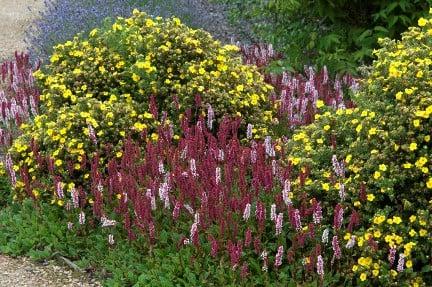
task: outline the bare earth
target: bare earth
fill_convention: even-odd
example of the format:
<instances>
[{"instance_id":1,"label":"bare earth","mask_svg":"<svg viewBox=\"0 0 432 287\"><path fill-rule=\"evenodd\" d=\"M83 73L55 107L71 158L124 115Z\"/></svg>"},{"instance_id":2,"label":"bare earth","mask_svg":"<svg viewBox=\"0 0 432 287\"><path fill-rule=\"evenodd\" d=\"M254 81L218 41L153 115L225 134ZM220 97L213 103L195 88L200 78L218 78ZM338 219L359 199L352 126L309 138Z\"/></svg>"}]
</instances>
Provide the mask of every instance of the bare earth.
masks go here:
<instances>
[{"instance_id":1,"label":"bare earth","mask_svg":"<svg viewBox=\"0 0 432 287\"><path fill-rule=\"evenodd\" d=\"M80 274L75 274L68 268L59 266L51 262L43 265L35 263L26 258L12 258L0 254L0 287L54 287L97 286L101 285ZM0 62L4 59L12 57L15 51L25 51L26 49L23 39L25 28L39 15L34 11L38 11L43 8L43 0L0 0ZM31 7L31 11L27 8Z\"/></svg>"},{"instance_id":2,"label":"bare earth","mask_svg":"<svg viewBox=\"0 0 432 287\"><path fill-rule=\"evenodd\" d=\"M8 58L14 54L15 50L22 51L26 49L24 41L23 42L25 28L38 14L34 11L38 11L43 8L43 0L0 0L0 60ZM27 8L31 7L31 11Z\"/></svg>"}]
</instances>

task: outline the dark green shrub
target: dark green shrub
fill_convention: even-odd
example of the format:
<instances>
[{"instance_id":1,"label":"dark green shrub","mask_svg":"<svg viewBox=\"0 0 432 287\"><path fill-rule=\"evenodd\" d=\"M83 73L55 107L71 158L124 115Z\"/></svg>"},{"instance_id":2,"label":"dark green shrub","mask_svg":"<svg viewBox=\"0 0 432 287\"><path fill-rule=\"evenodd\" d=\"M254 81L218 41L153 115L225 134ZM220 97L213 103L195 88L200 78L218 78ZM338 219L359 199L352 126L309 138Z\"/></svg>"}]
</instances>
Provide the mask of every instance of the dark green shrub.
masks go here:
<instances>
[{"instance_id":1,"label":"dark green shrub","mask_svg":"<svg viewBox=\"0 0 432 287\"><path fill-rule=\"evenodd\" d=\"M327 65L332 72L355 72L357 66L361 64L369 64L372 59L372 52L377 46L378 38L390 37L395 38L408 27L413 25L418 18L426 13L432 1L428 0L403 0L399 1L385 0L369 0L365 1L357 0L278 0L262 1L254 0L242 1L238 0L231 3L232 10L231 17L234 22L240 19L248 19L255 23L255 33L264 41L273 43L275 47L286 54L286 66L299 70L306 64Z\"/></svg>"}]
</instances>

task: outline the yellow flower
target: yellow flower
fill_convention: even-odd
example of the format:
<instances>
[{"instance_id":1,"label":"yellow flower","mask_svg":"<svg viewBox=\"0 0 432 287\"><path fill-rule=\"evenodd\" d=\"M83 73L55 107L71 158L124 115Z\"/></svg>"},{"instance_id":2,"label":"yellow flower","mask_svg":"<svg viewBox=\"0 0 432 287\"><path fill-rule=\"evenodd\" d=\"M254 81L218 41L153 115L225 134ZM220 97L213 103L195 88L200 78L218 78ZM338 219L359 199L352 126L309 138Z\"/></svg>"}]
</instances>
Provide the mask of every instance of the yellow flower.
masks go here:
<instances>
[{"instance_id":1,"label":"yellow flower","mask_svg":"<svg viewBox=\"0 0 432 287\"><path fill-rule=\"evenodd\" d=\"M236 87L236 91L239 92L243 92L244 90L244 85L239 85Z\"/></svg>"},{"instance_id":2,"label":"yellow flower","mask_svg":"<svg viewBox=\"0 0 432 287\"><path fill-rule=\"evenodd\" d=\"M409 169L412 168L412 164L410 163L404 163L403 166L405 169Z\"/></svg>"},{"instance_id":3,"label":"yellow flower","mask_svg":"<svg viewBox=\"0 0 432 287\"><path fill-rule=\"evenodd\" d=\"M405 91L406 94L409 95L413 94L414 92L414 90L410 88L406 88Z\"/></svg>"},{"instance_id":4,"label":"yellow flower","mask_svg":"<svg viewBox=\"0 0 432 287\"><path fill-rule=\"evenodd\" d=\"M368 194L367 196L367 200L369 201L373 201L375 198L376 197L372 194Z\"/></svg>"},{"instance_id":5,"label":"yellow flower","mask_svg":"<svg viewBox=\"0 0 432 287\"><path fill-rule=\"evenodd\" d=\"M321 108L322 107L326 104L323 103L325 102L321 100L317 100L316 104L317 108Z\"/></svg>"},{"instance_id":6,"label":"yellow flower","mask_svg":"<svg viewBox=\"0 0 432 287\"><path fill-rule=\"evenodd\" d=\"M370 130L369 128L368 134L371 135L376 135L377 131L376 128L371 128Z\"/></svg>"},{"instance_id":7,"label":"yellow flower","mask_svg":"<svg viewBox=\"0 0 432 287\"><path fill-rule=\"evenodd\" d=\"M365 273L361 273L360 278L361 281L365 281L367 278L367 274Z\"/></svg>"},{"instance_id":8,"label":"yellow flower","mask_svg":"<svg viewBox=\"0 0 432 287\"><path fill-rule=\"evenodd\" d=\"M432 177L430 177L426 183L426 185L428 189L432 189Z\"/></svg>"},{"instance_id":9,"label":"yellow flower","mask_svg":"<svg viewBox=\"0 0 432 287\"><path fill-rule=\"evenodd\" d=\"M150 27L154 26L154 21L148 18L147 20L146 18L145 25L146 27Z\"/></svg>"},{"instance_id":10,"label":"yellow flower","mask_svg":"<svg viewBox=\"0 0 432 287\"><path fill-rule=\"evenodd\" d=\"M373 276L376 277L379 275L379 270L376 269L372 271Z\"/></svg>"},{"instance_id":11,"label":"yellow flower","mask_svg":"<svg viewBox=\"0 0 432 287\"><path fill-rule=\"evenodd\" d=\"M330 187L331 186L327 183L322 183L322 189L326 191L329 191Z\"/></svg>"},{"instance_id":12,"label":"yellow flower","mask_svg":"<svg viewBox=\"0 0 432 287\"><path fill-rule=\"evenodd\" d=\"M410 151L414 151L417 150L417 143L414 142L410 144L409 149Z\"/></svg>"},{"instance_id":13,"label":"yellow flower","mask_svg":"<svg viewBox=\"0 0 432 287\"><path fill-rule=\"evenodd\" d=\"M387 166L385 164L381 164L380 163L379 168L381 171L386 171L387 170Z\"/></svg>"},{"instance_id":14,"label":"yellow flower","mask_svg":"<svg viewBox=\"0 0 432 287\"><path fill-rule=\"evenodd\" d=\"M142 131L147 128L147 125L144 124L139 122L135 122L137 123L134 123L134 128L139 131Z\"/></svg>"},{"instance_id":15,"label":"yellow flower","mask_svg":"<svg viewBox=\"0 0 432 287\"><path fill-rule=\"evenodd\" d=\"M56 55L55 53L51 56L50 61L51 63L55 63L55 62L59 61L59 57L57 53Z\"/></svg>"},{"instance_id":16,"label":"yellow flower","mask_svg":"<svg viewBox=\"0 0 432 287\"><path fill-rule=\"evenodd\" d=\"M61 166L62 164L62 160L58 159L55 161L55 166Z\"/></svg>"},{"instance_id":17,"label":"yellow flower","mask_svg":"<svg viewBox=\"0 0 432 287\"><path fill-rule=\"evenodd\" d=\"M370 257L360 257L357 261L359 265L364 266L370 266L372 263L372 258Z\"/></svg>"},{"instance_id":18,"label":"yellow flower","mask_svg":"<svg viewBox=\"0 0 432 287\"><path fill-rule=\"evenodd\" d=\"M419 230L419 234L421 237L425 237L427 234L428 233L427 230L423 229L421 229Z\"/></svg>"},{"instance_id":19,"label":"yellow flower","mask_svg":"<svg viewBox=\"0 0 432 287\"><path fill-rule=\"evenodd\" d=\"M330 130L331 126L330 128L330 125L326 125L322 128L326 131Z\"/></svg>"},{"instance_id":20,"label":"yellow flower","mask_svg":"<svg viewBox=\"0 0 432 287\"><path fill-rule=\"evenodd\" d=\"M407 268L411 268L412 266L412 261L411 260L407 260L406 262L406 266Z\"/></svg>"},{"instance_id":21,"label":"yellow flower","mask_svg":"<svg viewBox=\"0 0 432 287\"><path fill-rule=\"evenodd\" d=\"M398 224L399 224L403 221L402 220L401 218L397 216L393 216L393 223Z\"/></svg>"},{"instance_id":22,"label":"yellow flower","mask_svg":"<svg viewBox=\"0 0 432 287\"><path fill-rule=\"evenodd\" d=\"M429 22L424 18L423 17L418 20L418 25L421 27L423 27Z\"/></svg>"},{"instance_id":23,"label":"yellow flower","mask_svg":"<svg viewBox=\"0 0 432 287\"><path fill-rule=\"evenodd\" d=\"M375 171L373 176L375 180L376 178L376 180L379 179L381 177L381 173L379 171Z\"/></svg>"},{"instance_id":24,"label":"yellow flower","mask_svg":"<svg viewBox=\"0 0 432 287\"><path fill-rule=\"evenodd\" d=\"M158 134L156 133L152 133L151 138L153 141L157 141L159 138Z\"/></svg>"},{"instance_id":25,"label":"yellow flower","mask_svg":"<svg viewBox=\"0 0 432 287\"><path fill-rule=\"evenodd\" d=\"M36 189L33 189L32 191L33 195L37 198L40 196L40 192Z\"/></svg>"},{"instance_id":26,"label":"yellow flower","mask_svg":"<svg viewBox=\"0 0 432 287\"><path fill-rule=\"evenodd\" d=\"M377 230L373 232L375 233L373 235L375 236L373 237L380 238L382 234L381 233L379 230Z\"/></svg>"},{"instance_id":27,"label":"yellow flower","mask_svg":"<svg viewBox=\"0 0 432 287\"><path fill-rule=\"evenodd\" d=\"M134 73L133 72L132 79L134 82L138 82L140 80L140 76Z\"/></svg>"},{"instance_id":28,"label":"yellow flower","mask_svg":"<svg viewBox=\"0 0 432 287\"><path fill-rule=\"evenodd\" d=\"M348 240L347 241L351 238L351 233L347 232L344 236L344 240Z\"/></svg>"},{"instance_id":29,"label":"yellow flower","mask_svg":"<svg viewBox=\"0 0 432 287\"><path fill-rule=\"evenodd\" d=\"M357 125L356 130L357 134L358 132L359 134L362 129L362 124L358 124L360 125Z\"/></svg>"},{"instance_id":30,"label":"yellow flower","mask_svg":"<svg viewBox=\"0 0 432 287\"><path fill-rule=\"evenodd\" d=\"M397 100L401 100L403 96L403 93L402 92L398 92L395 97L396 97Z\"/></svg>"},{"instance_id":31,"label":"yellow flower","mask_svg":"<svg viewBox=\"0 0 432 287\"><path fill-rule=\"evenodd\" d=\"M352 157L352 155L350 154L346 156L345 161L347 163L349 163L351 161Z\"/></svg>"},{"instance_id":32,"label":"yellow flower","mask_svg":"<svg viewBox=\"0 0 432 287\"><path fill-rule=\"evenodd\" d=\"M119 158L124 154L120 151L116 153L116 157Z\"/></svg>"},{"instance_id":33,"label":"yellow flower","mask_svg":"<svg viewBox=\"0 0 432 287\"><path fill-rule=\"evenodd\" d=\"M379 224L378 225L384 222L386 218L384 215L378 215L380 216L375 216L373 220L374 225L375 224Z\"/></svg>"},{"instance_id":34,"label":"yellow flower","mask_svg":"<svg viewBox=\"0 0 432 287\"><path fill-rule=\"evenodd\" d=\"M415 162L416 167L420 168L424 166L427 162L428 161L426 157L420 157L416 162L416 164Z\"/></svg>"},{"instance_id":35,"label":"yellow flower","mask_svg":"<svg viewBox=\"0 0 432 287\"><path fill-rule=\"evenodd\" d=\"M358 270L358 265L353 265L352 267L352 271L355 272Z\"/></svg>"}]
</instances>

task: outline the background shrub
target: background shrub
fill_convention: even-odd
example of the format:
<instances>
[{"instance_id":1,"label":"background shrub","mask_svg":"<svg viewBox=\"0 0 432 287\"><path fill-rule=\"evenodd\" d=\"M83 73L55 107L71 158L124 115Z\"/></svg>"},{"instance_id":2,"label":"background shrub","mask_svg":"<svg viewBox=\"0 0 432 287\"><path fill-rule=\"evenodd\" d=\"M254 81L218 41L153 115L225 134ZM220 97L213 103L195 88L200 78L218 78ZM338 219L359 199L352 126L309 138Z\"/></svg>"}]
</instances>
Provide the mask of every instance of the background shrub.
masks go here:
<instances>
[{"instance_id":1,"label":"background shrub","mask_svg":"<svg viewBox=\"0 0 432 287\"><path fill-rule=\"evenodd\" d=\"M354 73L358 65L371 63L372 52L377 46L377 39L385 37L398 38L401 32L415 23L416 19L425 14L432 2L419 0L389 1L349 1L341 0L337 1L317 0L275 0L267 1L249 0L247 1L230 1L232 10L231 16L235 23L238 19L245 19L256 22L254 29L259 38L266 42L272 43L286 55L286 67L292 69L301 70L305 64L309 65L328 66L331 72L347 72Z\"/></svg>"}]
</instances>

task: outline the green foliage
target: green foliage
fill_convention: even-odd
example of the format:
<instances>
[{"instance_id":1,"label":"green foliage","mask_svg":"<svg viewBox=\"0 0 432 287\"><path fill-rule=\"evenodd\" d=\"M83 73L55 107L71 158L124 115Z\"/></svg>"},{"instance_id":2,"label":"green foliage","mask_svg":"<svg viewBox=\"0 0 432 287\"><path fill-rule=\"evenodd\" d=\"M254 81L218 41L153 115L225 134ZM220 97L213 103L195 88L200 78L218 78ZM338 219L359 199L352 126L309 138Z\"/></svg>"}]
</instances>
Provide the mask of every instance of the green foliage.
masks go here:
<instances>
[{"instance_id":1,"label":"green foliage","mask_svg":"<svg viewBox=\"0 0 432 287\"><path fill-rule=\"evenodd\" d=\"M10 181L8 177L3 174L0 174L0 209L7 205L11 202L12 197L11 196L12 193L11 192ZM2 165L1 169L4 171L4 167Z\"/></svg>"},{"instance_id":2,"label":"green foliage","mask_svg":"<svg viewBox=\"0 0 432 287\"><path fill-rule=\"evenodd\" d=\"M238 270L233 270L228 258L224 257L218 262L209 256L209 245L203 245L203 251L199 255L192 256L194 247L184 247L177 249L176 244L180 239L180 234L170 233L167 241L161 240L154 247L149 247L148 242L140 238L134 241L125 240L126 235L120 228L114 227L107 229L100 227L93 227L88 229L78 226L68 231L64 210L55 206L43 203L37 204L30 200L26 200L21 204L14 204L0 211L0 252L6 254L14 256L28 256L35 260L53 259L57 254L66 257L83 269L95 270L95 276L101 280L105 286L134 286L138 287L151 286L252 286L278 286L279 282L285 282L284 286L296 286L292 280L282 273L277 277L270 277L267 273L262 271L258 257L255 265L250 267L250 276L242 279L239 274ZM115 241L115 245L109 245L107 239L109 234L113 234ZM317 286L312 283L306 286Z\"/></svg>"},{"instance_id":3,"label":"green foliage","mask_svg":"<svg viewBox=\"0 0 432 287\"><path fill-rule=\"evenodd\" d=\"M416 0L386 1L376 0L363 1L359 0L348 1L344 0L273 0L267 1L250 0L246 1L229 1L232 9L231 18L234 22L239 22L239 19L246 19L255 23L255 31L260 39L274 44L276 48L285 53L287 68L302 70L304 65L316 65L320 67L327 65L332 72L346 72L355 73L359 64L370 64L372 57L372 52L377 46L377 39L385 37L398 38L401 32L415 23L418 18L426 13L432 1Z\"/></svg>"},{"instance_id":4,"label":"green foliage","mask_svg":"<svg viewBox=\"0 0 432 287\"><path fill-rule=\"evenodd\" d=\"M432 282L431 263L428 257L432 252L431 236L432 178L430 172L432 168L431 148L432 106L431 82L432 24L430 19L419 18L418 23L420 27L413 27L403 34L401 41L387 39L380 41L382 48L376 52L377 58L361 90L355 98L358 108L323 112L313 124L297 131L293 136L293 141L288 144L291 156L298 162L298 167L307 167L311 172L312 180L310 185L304 187L307 192L321 200L326 205L332 205L340 201L340 186L343 185L346 198L342 203L347 210L355 210L362 217L361 228L353 232L357 243L351 252L361 259L353 266L354 278L358 277L358 284L363 284L365 278L374 285L392 284L397 285L399 281L422 286ZM388 259L389 251L392 247L399 254L405 255L405 272L396 272L396 264L390 264ZM334 159L343 162L346 168L344 176L335 175ZM371 238L376 244L376 249L368 242ZM309 151L303 147L307 144L312 145ZM350 238L352 234L347 234L345 241Z\"/></svg>"}]
</instances>

